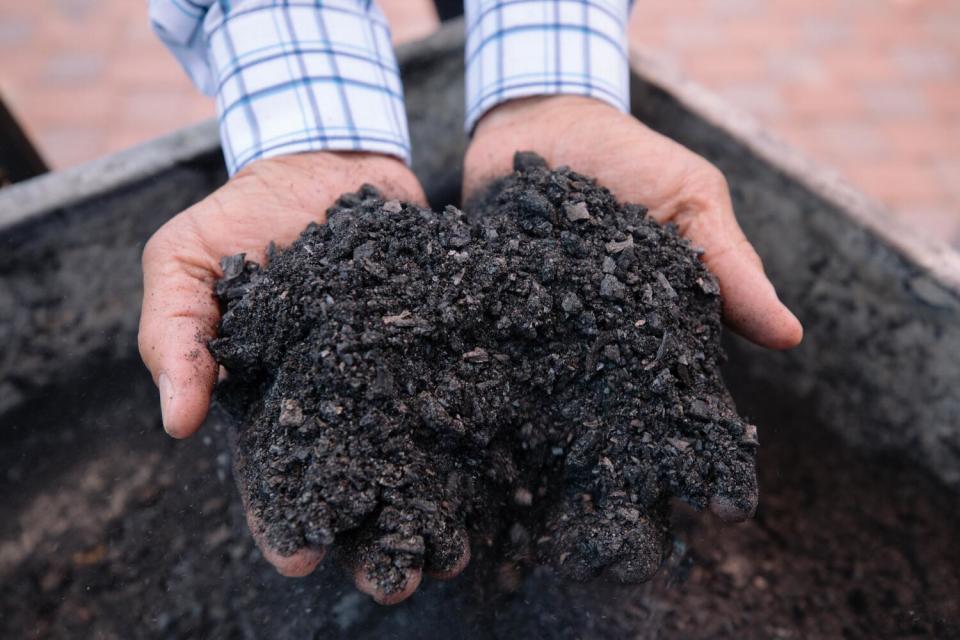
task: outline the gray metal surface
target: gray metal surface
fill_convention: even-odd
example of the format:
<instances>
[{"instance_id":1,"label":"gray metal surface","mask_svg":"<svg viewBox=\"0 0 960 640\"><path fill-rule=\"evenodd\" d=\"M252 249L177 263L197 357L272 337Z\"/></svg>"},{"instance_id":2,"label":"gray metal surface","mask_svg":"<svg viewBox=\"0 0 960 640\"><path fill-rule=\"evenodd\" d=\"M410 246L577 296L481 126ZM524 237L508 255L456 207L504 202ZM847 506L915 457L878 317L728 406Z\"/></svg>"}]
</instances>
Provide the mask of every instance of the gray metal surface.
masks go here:
<instances>
[{"instance_id":1,"label":"gray metal surface","mask_svg":"<svg viewBox=\"0 0 960 640\"><path fill-rule=\"evenodd\" d=\"M48 174L9 187L0 192L0 232L62 208L69 207L83 201L110 194L121 186L152 178L176 166L219 151L219 139L216 122L209 120L120 152L97 159L79 166Z\"/></svg>"},{"instance_id":2,"label":"gray metal surface","mask_svg":"<svg viewBox=\"0 0 960 640\"><path fill-rule=\"evenodd\" d=\"M801 401L814 418L833 426L851 445L905 456L927 467L956 490L960 485L960 254L945 245L923 239L828 169L817 166L761 129L751 120L699 86L647 60L635 57L634 112L639 118L713 161L728 178L739 220L759 253L783 300L797 312L805 328L805 342L796 350L779 354L764 351L732 338L727 376L738 376L759 389L770 382L785 396ZM741 405L758 401L741 397Z\"/></svg>"}]
</instances>

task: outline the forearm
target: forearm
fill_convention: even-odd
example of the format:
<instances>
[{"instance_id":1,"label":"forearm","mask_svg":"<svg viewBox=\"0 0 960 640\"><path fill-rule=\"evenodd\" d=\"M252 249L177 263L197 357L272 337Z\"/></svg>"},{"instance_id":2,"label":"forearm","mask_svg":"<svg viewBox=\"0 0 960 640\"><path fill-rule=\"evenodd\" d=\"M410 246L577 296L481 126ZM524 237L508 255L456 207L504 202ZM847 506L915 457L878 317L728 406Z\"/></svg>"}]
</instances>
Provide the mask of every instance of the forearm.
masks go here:
<instances>
[{"instance_id":1,"label":"forearm","mask_svg":"<svg viewBox=\"0 0 960 640\"><path fill-rule=\"evenodd\" d=\"M465 12L467 35L466 58L466 128L470 132L480 117L497 105L516 98L547 95L580 95L594 97L626 112L629 102L629 69L627 53L626 26L630 2L625 0L465 0Z\"/></svg>"},{"instance_id":2,"label":"forearm","mask_svg":"<svg viewBox=\"0 0 960 640\"><path fill-rule=\"evenodd\" d=\"M216 97L224 155L231 175L256 159L310 151L362 151L388 154L409 162L410 151L402 88L385 18L374 3L364 0L327 0L321 4L305 0L240 0L228 5L210 0L151 0L151 19L160 37L167 43L201 89Z\"/></svg>"}]
</instances>

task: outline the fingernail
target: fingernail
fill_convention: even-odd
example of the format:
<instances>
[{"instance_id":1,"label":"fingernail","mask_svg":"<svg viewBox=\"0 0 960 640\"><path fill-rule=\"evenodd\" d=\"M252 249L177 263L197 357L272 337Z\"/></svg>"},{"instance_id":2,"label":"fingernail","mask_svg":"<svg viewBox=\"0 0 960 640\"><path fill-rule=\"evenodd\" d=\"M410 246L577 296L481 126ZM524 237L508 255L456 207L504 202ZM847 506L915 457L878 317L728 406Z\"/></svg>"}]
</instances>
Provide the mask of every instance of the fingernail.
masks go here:
<instances>
[{"instance_id":1,"label":"fingernail","mask_svg":"<svg viewBox=\"0 0 960 640\"><path fill-rule=\"evenodd\" d=\"M169 378L165 373L161 373L158 379L158 386L160 397L162 423L166 432L170 434L168 426L168 412L174 397L174 391L173 386Z\"/></svg>"}]
</instances>

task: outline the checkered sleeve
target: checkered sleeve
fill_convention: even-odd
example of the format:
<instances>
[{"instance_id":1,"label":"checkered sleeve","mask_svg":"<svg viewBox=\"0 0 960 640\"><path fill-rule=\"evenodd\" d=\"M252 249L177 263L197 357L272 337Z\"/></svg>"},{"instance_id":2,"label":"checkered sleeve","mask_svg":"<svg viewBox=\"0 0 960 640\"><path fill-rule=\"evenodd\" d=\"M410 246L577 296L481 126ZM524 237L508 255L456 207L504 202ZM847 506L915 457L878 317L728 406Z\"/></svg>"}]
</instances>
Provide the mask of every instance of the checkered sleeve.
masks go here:
<instances>
[{"instance_id":1,"label":"checkered sleeve","mask_svg":"<svg viewBox=\"0 0 960 640\"><path fill-rule=\"evenodd\" d=\"M409 163L410 149L401 82L387 22L372 0L150 0L150 19L155 32L173 52L200 90L216 96L223 152L231 175L255 159L308 151L337 150L378 152L396 156Z\"/></svg>"},{"instance_id":2,"label":"checkered sleeve","mask_svg":"<svg viewBox=\"0 0 960 640\"><path fill-rule=\"evenodd\" d=\"M469 133L483 114L495 106L510 99L542 95L571 94L589 96L605 101L624 111L629 109L629 74L626 29L630 0L465 0L466 38L466 128Z\"/></svg>"}]
</instances>

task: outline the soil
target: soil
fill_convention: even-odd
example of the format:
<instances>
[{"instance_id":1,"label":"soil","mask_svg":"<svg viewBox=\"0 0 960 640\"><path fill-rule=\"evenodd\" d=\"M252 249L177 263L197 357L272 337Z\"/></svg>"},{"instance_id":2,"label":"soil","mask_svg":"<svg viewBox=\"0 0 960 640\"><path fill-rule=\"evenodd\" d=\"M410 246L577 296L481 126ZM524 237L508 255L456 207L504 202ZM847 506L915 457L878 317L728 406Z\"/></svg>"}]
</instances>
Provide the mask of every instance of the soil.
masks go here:
<instances>
[{"instance_id":1,"label":"soil","mask_svg":"<svg viewBox=\"0 0 960 640\"><path fill-rule=\"evenodd\" d=\"M749 639L960 637L960 513L957 496L919 468L901 460L873 458L845 446L832 430L809 419L809 405L789 403L774 387L733 387L734 394L765 429L758 467L762 500L755 518L736 526L678 508L673 513L674 555L654 580L639 586L599 580L586 585L558 579L546 566L526 576L476 556L459 581L425 582L413 597L397 607L380 607L358 593L332 562L325 561L312 576L298 581L281 577L261 559L247 530L231 477L225 423L216 414L190 442L174 441L163 433L156 407L155 388L138 361L125 366L89 369L91 378L15 411L0 434L0 638L245 638L402 639L457 637L467 639L516 638Z\"/></svg>"},{"instance_id":2,"label":"soil","mask_svg":"<svg viewBox=\"0 0 960 640\"><path fill-rule=\"evenodd\" d=\"M567 168L550 171L537 155L517 154L514 173L498 181L464 213L452 206L437 212L382 198L370 187L342 197L328 213L327 224L310 226L288 250L273 251L265 268L235 256L224 260L224 278L216 287L225 308L220 333L210 349L230 374L217 395L235 421L240 490L271 544L286 555L301 547L340 544L346 560L387 593L402 589L413 568L443 573L460 564L468 544L495 547L516 561L548 563L565 577L584 581L606 571L623 583L650 580L670 551L669 499L743 518L754 512L756 428L739 418L718 371L722 360L719 287L675 228L652 222L641 206L618 204L607 190Z\"/></svg>"}]
</instances>

